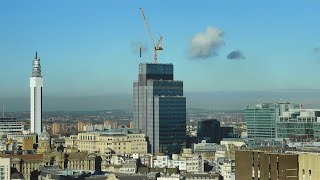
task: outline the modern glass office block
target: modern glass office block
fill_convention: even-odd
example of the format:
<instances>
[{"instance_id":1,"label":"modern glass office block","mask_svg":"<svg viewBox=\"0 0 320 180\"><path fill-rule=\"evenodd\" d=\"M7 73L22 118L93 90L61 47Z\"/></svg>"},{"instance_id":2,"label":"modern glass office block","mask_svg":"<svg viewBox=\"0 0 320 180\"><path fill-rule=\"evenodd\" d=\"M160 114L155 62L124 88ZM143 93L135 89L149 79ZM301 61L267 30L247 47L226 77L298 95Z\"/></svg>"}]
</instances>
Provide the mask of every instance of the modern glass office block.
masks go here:
<instances>
[{"instance_id":1,"label":"modern glass office block","mask_svg":"<svg viewBox=\"0 0 320 180\"><path fill-rule=\"evenodd\" d=\"M185 147L186 139L186 99L183 95L183 82L179 81L173 80L173 64L156 64L144 63L140 64L139 81L133 83L133 95L134 117L134 124L135 128L141 129L142 132L146 133L150 143L150 152L154 154L161 152L171 155L173 153L180 153L181 148Z\"/></svg>"},{"instance_id":2,"label":"modern glass office block","mask_svg":"<svg viewBox=\"0 0 320 180\"><path fill-rule=\"evenodd\" d=\"M263 104L261 104L252 106L248 106L245 110L245 117L247 125L248 138L275 138L276 136L276 121L279 115L279 109L275 104L267 103Z\"/></svg>"}]
</instances>

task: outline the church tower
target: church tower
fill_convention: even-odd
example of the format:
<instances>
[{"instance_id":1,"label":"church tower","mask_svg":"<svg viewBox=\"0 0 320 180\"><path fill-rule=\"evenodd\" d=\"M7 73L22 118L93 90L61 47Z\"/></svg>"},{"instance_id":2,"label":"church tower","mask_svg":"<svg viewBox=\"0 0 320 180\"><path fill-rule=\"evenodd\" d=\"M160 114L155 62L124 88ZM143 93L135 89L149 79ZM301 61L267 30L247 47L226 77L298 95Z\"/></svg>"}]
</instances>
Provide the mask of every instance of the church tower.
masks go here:
<instances>
[{"instance_id":1,"label":"church tower","mask_svg":"<svg viewBox=\"0 0 320 180\"><path fill-rule=\"evenodd\" d=\"M43 132L39 135L38 136L38 143L37 154L41 154L46 153L51 151L51 139L49 133L44 131L45 132Z\"/></svg>"}]
</instances>

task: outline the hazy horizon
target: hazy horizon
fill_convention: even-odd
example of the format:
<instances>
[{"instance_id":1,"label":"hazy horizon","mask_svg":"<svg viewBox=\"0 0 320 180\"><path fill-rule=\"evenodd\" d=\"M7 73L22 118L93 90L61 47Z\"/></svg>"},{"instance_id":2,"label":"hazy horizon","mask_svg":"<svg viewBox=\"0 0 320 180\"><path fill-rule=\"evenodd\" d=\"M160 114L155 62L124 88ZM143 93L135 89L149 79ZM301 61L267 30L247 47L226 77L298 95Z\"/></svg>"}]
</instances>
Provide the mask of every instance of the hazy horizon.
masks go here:
<instances>
[{"instance_id":1,"label":"hazy horizon","mask_svg":"<svg viewBox=\"0 0 320 180\"><path fill-rule=\"evenodd\" d=\"M187 97L187 108L195 108L211 110L243 110L249 104L254 104L262 102L274 102L281 99L286 100L293 103L302 104L307 108L320 108L320 90L271 90L269 91L228 91L206 92L185 92L185 96ZM87 111L110 110L116 110L120 109L127 110L132 110L132 94L120 93L109 93L109 94L90 96L43 96L43 111ZM5 112L29 111L29 107L30 99L26 95L25 97L0 97L0 104L5 104Z\"/></svg>"}]
</instances>

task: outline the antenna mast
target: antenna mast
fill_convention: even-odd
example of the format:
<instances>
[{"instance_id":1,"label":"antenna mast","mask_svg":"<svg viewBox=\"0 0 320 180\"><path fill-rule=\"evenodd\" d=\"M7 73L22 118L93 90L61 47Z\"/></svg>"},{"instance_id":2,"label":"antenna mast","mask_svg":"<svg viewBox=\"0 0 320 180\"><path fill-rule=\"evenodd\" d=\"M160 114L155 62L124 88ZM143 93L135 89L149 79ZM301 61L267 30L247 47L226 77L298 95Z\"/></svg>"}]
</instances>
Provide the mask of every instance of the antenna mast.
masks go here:
<instances>
[{"instance_id":1,"label":"antenna mast","mask_svg":"<svg viewBox=\"0 0 320 180\"><path fill-rule=\"evenodd\" d=\"M3 103L2 110L2 116L4 119L4 105Z\"/></svg>"}]
</instances>

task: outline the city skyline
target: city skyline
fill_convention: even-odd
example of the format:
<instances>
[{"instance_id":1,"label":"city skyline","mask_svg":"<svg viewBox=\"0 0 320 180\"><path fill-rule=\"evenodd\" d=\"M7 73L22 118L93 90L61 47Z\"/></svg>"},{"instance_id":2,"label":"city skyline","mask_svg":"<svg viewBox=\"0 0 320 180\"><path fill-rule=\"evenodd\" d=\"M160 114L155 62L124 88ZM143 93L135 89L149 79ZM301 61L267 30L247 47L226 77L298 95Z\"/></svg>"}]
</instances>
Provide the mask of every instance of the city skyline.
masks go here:
<instances>
[{"instance_id":1,"label":"city skyline","mask_svg":"<svg viewBox=\"0 0 320 180\"><path fill-rule=\"evenodd\" d=\"M204 1L199 4L191 2L178 3L174 2L151 3L146 1L126 2L127 7L118 2L106 2L102 1L90 2L81 1L57 2L47 2L35 1L15 3L9 2L0 2L0 20L4 23L0 31L0 59L4 68L0 74L3 87L0 91L0 98L28 97L29 91L27 81L30 71L31 58L37 49L45 60L43 66L47 90L44 96L55 97L62 97L100 96L114 93L131 94L132 89L131 82L135 80L138 64L142 62L152 62L151 42L139 10L139 6L144 9L154 36L158 38L157 31L163 36L164 51L159 53L159 63L174 63L176 75L174 79L183 79L185 93L245 92L250 91L299 90L320 90L317 80L320 40L316 32L320 31L320 26L316 24L319 13L318 9L320 2L310 1L302 3L297 1L270 1L261 3L245 1L245 3L231 2ZM142 59L139 54L133 52L137 42L143 44L148 50L142 53ZM242 9L249 5L256 7L245 11ZM230 11L224 11L228 6ZM203 38L209 40L203 42Z\"/></svg>"}]
</instances>

